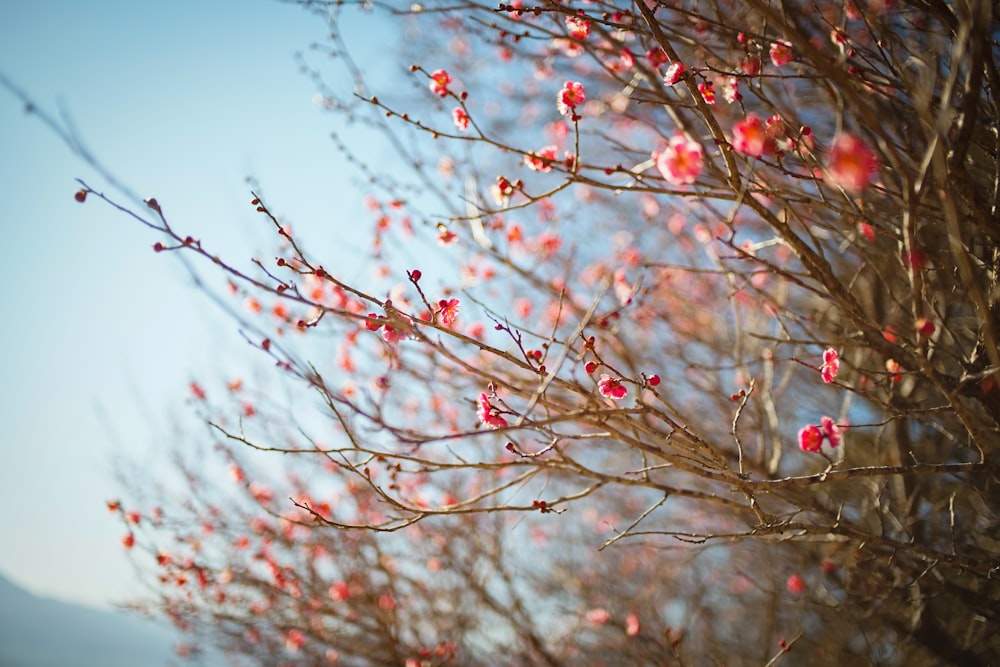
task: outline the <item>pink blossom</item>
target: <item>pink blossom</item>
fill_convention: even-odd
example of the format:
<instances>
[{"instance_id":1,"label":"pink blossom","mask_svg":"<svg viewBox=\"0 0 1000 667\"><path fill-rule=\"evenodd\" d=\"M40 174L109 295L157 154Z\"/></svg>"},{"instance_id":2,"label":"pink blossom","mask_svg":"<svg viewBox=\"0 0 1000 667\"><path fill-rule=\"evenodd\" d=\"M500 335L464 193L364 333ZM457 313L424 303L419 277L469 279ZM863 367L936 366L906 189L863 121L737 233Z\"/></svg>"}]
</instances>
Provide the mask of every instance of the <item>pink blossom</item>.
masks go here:
<instances>
[{"instance_id":1,"label":"pink blossom","mask_svg":"<svg viewBox=\"0 0 1000 667\"><path fill-rule=\"evenodd\" d=\"M551 166L558 158L558 148L554 144L543 148L536 152L531 153L525 157L525 163L531 170L545 173L551 171Z\"/></svg>"},{"instance_id":2,"label":"pink blossom","mask_svg":"<svg viewBox=\"0 0 1000 667\"><path fill-rule=\"evenodd\" d=\"M626 635L630 637L634 637L638 635L640 630L640 623L637 615L631 612L626 619Z\"/></svg>"},{"instance_id":3,"label":"pink blossom","mask_svg":"<svg viewBox=\"0 0 1000 667\"><path fill-rule=\"evenodd\" d=\"M668 58L663 48L657 47L646 52L645 56L649 64L653 69L657 69L667 62Z\"/></svg>"},{"instance_id":4,"label":"pink blossom","mask_svg":"<svg viewBox=\"0 0 1000 667\"><path fill-rule=\"evenodd\" d=\"M470 117L464 109L460 107L454 108L452 113L454 124L458 129L463 131L469 128L470 121Z\"/></svg>"},{"instance_id":5,"label":"pink blossom","mask_svg":"<svg viewBox=\"0 0 1000 667\"><path fill-rule=\"evenodd\" d=\"M456 233L443 227L439 229L438 239L438 244L444 246L449 245L459 238Z\"/></svg>"},{"instance_id":6,"label":"pink blossom","mask_svg":"<svg viewBox=\"0 0 1000 667\"><path fill-rule=\"evenodd\" d=\"M820 429L823 433L824 437L828 440L831 447L836 448L840 444L842 437L842 432L840 427L829 416L823 416L821 419Z\"/></svg>"},{"instance_id":7,"label":"pink blossom","mask_svg":"<svg viewBox=\"0 0 1000 667\"><path fill-rule=\"evenodd\" d=\"M838 352L834 348L829 348L823 352L823 363L820 369L822 379L824 383L832 383L836 379L840 365Z\"/></svg>"},{"instance_id":8,"label":"pink blossom","mask_svg":"<svg viewBox=\"0 0 1000 667\"><path fill-rule=\"evenodd\" d=\"M391 344L398 342L407 338L407 332L386 324L382 329L382 337L386 342Z\"/></svg>"},{"instance_id":9,"label":"pink blossom","mask_svg":"<svg viewBox=\"0 0 1000 667\"><path fill-rule=\"evenodd\" d=\"M301 631L293 629L287 633L285 645L287 650L293 653L298 652L305 642L305 638Z\"/></svg>"},{"instance_id":10,"label":"pink blossom","mask_svg":"<svg viewBox=\"0 0 1000 667\"><path fill-rule=\"evenodd\" d=\"M597 627L606 623L610 620L611 616L604 608L596 608L586 612L585 617L588 622L593 626Z\"/></svg>"},{"instance_id":11,"label":"pink blossom","mask_svg":"<svg viewBox=\"0 0 1000 667\"><path fill-rule=\"evenodd\" d=\"M740 66L743 72L749 76L756 76L760 73L761 67L761 62L760 58L754 57L747 57L742 61Z\"/></svg>"},{"instance_id":12,"label":"pink blossom","mask_svg":"<svg viewBox=\"0 0 1000 667\"><path fill-rule=\"evenodd\" d=\"M260 503L267 503L273 500L273 491L267 486L257 482L251 482L249 486L249 490L252 496Z\"/></svg>"},{"instance_id":13,"label":"pink blossom","mask_svg":"<svg viewBox=\"0 0 1000 667\"><path fill-rule=\"evenodd\" d=\"M491 428L496 429L507 427L508 423L502 416L498 414L497 408L492 405L487 394L481 392L478 403L477 415L482 423Z\"/></svg>"},{"instance_id":14,"label":"pink blossom","mask_svg":"<svg viewBox=\"0 0 1000 667\"><path fill-rule=\"evenodd\" d=\"M590 34L591 30L591 26L590 22L584 18L576 16L568 16L565 21L568 30L568 34L573 38L579 40L586 39Z\"/></svg>"},{"instance_id":15,"label":"pink blossom","mask_svg":"<svg viewBox=\"0 0 1000 667\"><path fill-rule=\"evenodd\" d=\"M736 76L727 76L723 77L719 77L716 82L722 88L723 96L727 103L731 103L742 99L742 95L739 91L739 82Z\"/></svg>"},{"instance_id":16,"label":"pink blossom","mask_svg":"<svg viewBox=\"0 0 1000 667\"><path fill-rule=\"evenodd\" d=\"M840 187L849 192L857 194L863 191L868 185L878 169L877 157L864 141L854 135L844 134L836 138L828 156L827 169L827 182L836 187Z\"/></svg>"},{"instance_id":17,"label":"pink blossom","mask_svg":"<svg viewBox=\"0 0 1000 667\"><path fill-rule=\"evenodd\" d=\"M711 82L698 84L698 89L707 105L714 105L716 101L716 97L713 85Z\"/></svg>"},{"instance_id":18,"label":"pink blossom","mask_svg":"<svg viewBox=\"0 0 1000 667\"><path fill-rule=\"evenodd\" d=\"M772 62L776 67L780 67L788 63L793 59L793 55L790 44L786 41L781 40L773 43L770 48L769 53Z\"/></svg>"},{"instance_id":19,"label":"pink blossom","mask_svg":"<svg viewBox=\"0 0 1000 667\"><path fill-rule=\"evenodd\" d=\"M557 107L561 115L568 116L575 115L576 108L581 105L587 100L583 83L571 81L566 81L557 98Z\"/></svg>"},{"instance_id":20,"label":"pink blossom","mask_svg":"<svg viewBox=\"0 0 1000 667\"><path fill-rule=\"evenodd\" d=\"M803 593L805 590L805 583L801 576L794 574L789 576L786 583L786 587L789 592L796 595Z\"/></svg>"},{"instance_id":21,"label":"pink blossom","mask_svg":"<svg viewBox=\"0 0 1000 667\"><path fill-rule=\"evenodd\" d=\"M653 156L656 162L656 166L667 181L674 185L693 184L701 172L703 165L703 151L701 145L689 139L682 134L676 134L669 140L666 148L661 152L654 152Z\"/></svg>"},{"instance_id":22,"label":"pink blossom","mask_svg":"<svg viewBox=\"0 0 1000 667\"><path fill-rule=\"evenodd\" d=\"M682 62L676 61L668 67L664 76L664 84L671 87L680 81L686 69Z\"/></svg>"},{"instance_id":23,"label":"pink blossom","mask_svg":"<svg viewBox=\"0 0 1000 667\"><path fill-rule=\"evenodd\" d=\"M817 425L809 424L801 429L798 434L798 438L800 449L807 452L816 452L820 451L824 435Z\"/></svg>"},{"instance_id":24,"label":"pink blossom","mask_svg":"<svg viewBox=\"0 0 1000 667\"><path fill-rule=\"evenodd\" d=\"M918 318L915 322L915 329L921 336L930 337L936 330L936 326L932 320L925 318Z\"/></svg>"},{"instance_id":25,"label":"pink blossom","mask_svg":"<svg viewBox=\"0 0 1000 667\"><path fill-rule=\"evenodd\" d=\"M443 299L439 301L437 312L439 314L444 325L449 327L453 326L457 318L458 313L460 309L460 301L456 298L450 299Z\"/></svg>"},{"instance_id":26,"label":"pink blossom","mask_svg":"<svg viewBox=\"0 0 1000 667\"><path fill-rule=\"evenodd\" d=\"M619 378L614 378L607 374L602 374L598 384L601 395L614 400L618 400L624 398L627 393L627 388L624 386Z\"/></svg>"},{"instance_id":27,"label":"pink blossom","mask_svg":"<svg viewBox=\"0 0 1000 667\"><path fill-rule=\"evenodd\" d=\"M449 93L448 86L451 83L452 79L445 69L439 69L431 73L429 85L431 91L439 96L444 97Z\"/></svg>"},{"instance_id":28,"label":"pink blossom","mask_svg":"<svg viewBox=\"0 0 1000 667\"><path fill-rule=\"evenodd\" d=\"M764 124L759 117L751 113L733 127L733 148L738 152L757 157L773 151L773 140L769 141Z\"/></svg>"}]
</instances>

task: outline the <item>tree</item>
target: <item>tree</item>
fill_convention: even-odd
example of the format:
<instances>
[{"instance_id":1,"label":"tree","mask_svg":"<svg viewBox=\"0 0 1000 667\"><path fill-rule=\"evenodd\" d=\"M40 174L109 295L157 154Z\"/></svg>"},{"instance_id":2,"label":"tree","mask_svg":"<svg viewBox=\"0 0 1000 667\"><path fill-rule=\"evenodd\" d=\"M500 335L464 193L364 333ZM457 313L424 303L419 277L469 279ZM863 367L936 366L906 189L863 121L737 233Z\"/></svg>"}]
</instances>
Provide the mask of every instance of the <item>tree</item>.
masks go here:
<instances>
[{"instance_id":1,"label":"tree","mask_svg":"<svg viewBox=\"0 0 1000 667\"><path fill-rule=\"evenodd\" d=\"M764 664L792 651L811 664L988 664L999 655L997 447L1000 442L1000 248L996 15L986 1L732 2L479 4L464 2L421 4L300 2L331 21L330 49L355 88L325 83L325 67L304 60L326 107L343 122L335 145L366 181L380 278L350 282L281 220L280 205L254 191L251 204L277 235L277 257L246 267L213 254L151 199L131 215L160 235L153 249L211 261L250 312L247 338L295 394L284 401L263 386L192 384L220 463L178 458L188 494L111 504L129 527L125 543L155 555L160 572L153 606L190 632L254 662L298 664ZM410 88L371 89L340 27L355 11L380 15L403 30ZM360 127L399 156L389 165L368 159L350 127ZM83 184L77 198L115 201ZM236 486L219 481L228 465Z\"/></svg>"}]
</instances>

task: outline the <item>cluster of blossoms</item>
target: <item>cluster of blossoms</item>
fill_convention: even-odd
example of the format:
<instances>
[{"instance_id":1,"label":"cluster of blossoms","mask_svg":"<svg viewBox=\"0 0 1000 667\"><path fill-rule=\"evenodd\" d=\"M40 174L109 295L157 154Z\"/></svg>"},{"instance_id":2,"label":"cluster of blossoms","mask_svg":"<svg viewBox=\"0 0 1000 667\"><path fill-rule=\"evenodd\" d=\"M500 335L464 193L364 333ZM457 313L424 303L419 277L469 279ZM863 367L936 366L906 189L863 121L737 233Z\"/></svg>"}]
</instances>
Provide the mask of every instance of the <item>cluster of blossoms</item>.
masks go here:
<instances>
[{"instance_id":1,"label":"cluster of blossoms","mask_svg":"<svg viewBox=\"0 0 1000 667\"><path fill-rule=\"evenodd\" d=\"M557 146L553 145L549 145L529 154L525 158L525 163L528 168L534 171L543 172L550 172L552 164L558 160Z\"/></svg>"},{"instance_id":2,"label":"cluster of blossoms","mask_svg":"<svg viewBox=\"0 0 1000 667\"><path fill-rule=\"evenodd\" d=\"M824 383L832 383L836 378L840 367L839 354L834 348L829 348L823 352L823 363L819 370Z\"/></svg>"},{"instance_id":3,"label":"cluster of blossoms","mask_svg":"<svg viewBox=\"0 0 1000 667\"><path fill-rule=\"evenodd\" d=\"M569 34L573 39L582 40L586 39L591 34L591 26L590 21L585 18L577 16L569 16L565 21Z\"/></svg>"},{"instance_id":4,"label":"cluster of blossoms","mask_svg":"<svg viewBox=\"0 0 1000 667\"><path fill-rule=\"evenodd\" d=\"M830 446L835 448L841 443L842 435L842 429L828 416L822 416L820 425L809 424L801 429L798 434L798 441L801 450L808 452L816 452L820 451L824 439L828 440Z\"/></svg>"}]
</instances>

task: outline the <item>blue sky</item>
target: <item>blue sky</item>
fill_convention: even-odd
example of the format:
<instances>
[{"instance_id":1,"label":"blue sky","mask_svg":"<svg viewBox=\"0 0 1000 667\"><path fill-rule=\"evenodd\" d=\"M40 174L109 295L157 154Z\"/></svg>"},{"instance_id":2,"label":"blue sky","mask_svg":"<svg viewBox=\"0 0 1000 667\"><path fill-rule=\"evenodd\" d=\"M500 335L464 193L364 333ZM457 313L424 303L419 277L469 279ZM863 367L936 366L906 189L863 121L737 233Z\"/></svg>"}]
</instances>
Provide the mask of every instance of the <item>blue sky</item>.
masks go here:
<instances>
[{"instance_id":1,"label":"blue sky","mask_svg":"<svg viewBox=\"0 0 1000 667\"><path fill-rule=\"evenodd\" d=\"M100 191L107 185L5 91L0 88L0 342L5 353L0 406L0 571L33 592L103 607L139 592L119 540L124 530L104 509L104 500L120 493L112 472L117 457L154 467L166 465L171 439L190 416L184 409L187 382L194 377L224 377L249 359L233 324L196 290L175 257L152 253L153 233L92 200L81 206L72 199L78 176ZM345 235L345 221L363 218L360 198L327 137L335 120L311 102L315 89L298 71L292 54L325 35L324 21L295 7L265 0L228 0L139 3L129 0L24 2L0 0L0 71L50 113L64 112L101 163L139 196L156 196L174 225L231 257L267 256L273 241L249 205L248 174L261 181L271 202L313 243L348 252L365 241Z\"/></svg>"}]
</instances>

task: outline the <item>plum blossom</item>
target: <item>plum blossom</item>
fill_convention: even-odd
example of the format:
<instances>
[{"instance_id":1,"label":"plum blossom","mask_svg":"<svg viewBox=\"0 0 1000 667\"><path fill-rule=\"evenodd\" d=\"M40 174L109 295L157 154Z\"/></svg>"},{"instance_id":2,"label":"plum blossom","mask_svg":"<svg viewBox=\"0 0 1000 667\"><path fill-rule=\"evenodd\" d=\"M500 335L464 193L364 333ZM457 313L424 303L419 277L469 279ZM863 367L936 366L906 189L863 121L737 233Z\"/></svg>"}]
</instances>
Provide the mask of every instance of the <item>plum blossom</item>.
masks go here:
<instances>
[{"instance_id":1,"label":"plum blossom","mask_svg":"<svg viewBox=\"0 0 1000 667\"><path fill-rule=\"evenodd\" d=\"M497 408L492 405L489 398L486 393L481 393L478 402L477 415L482 423L490 428L497 429L507 427L508 423L498 412Z\"/></svg>"},{"instance_id":2,"label":"plum blossom","mask_svg":"<svg viewBox=\"0 0 1000 667\"><path fill-rule=\"evenodd\" d=\"M672 86L679 82L683 75L686 69L682 62L678 61L674 62L668 67L664 76L664 83L668 86Z\"/></svg>"},{"instance_id":3,"label":"plum blossom","mask_svg":"<svg viewBox=\"0 0 1000 667\"><path fill-rule=\"evenodd\" d=\"M561 115L568 116L575 115L576 108L581 105L587 100L583 83L571 81L566 81L557 98L557 107Z\"/></svg>"},{"instance_id":4,"label":"plum blossom","mask_svg":"<svg viewBox=\"0 0 1000 667\"><path fill-rule=\"evenodd\" d=\"M698 89L705 103L710 105L714 105L716 101L716 96L712 82L698 83Z\"/></svg>"},{"instance_id":5,"label":"plum blossom","mask_svg":"<svg viewBox=\"0 0 1000 667\"><path fill-rule=\"evenodd\" d=\"M840 364L838 352L834 348L829 348L823 352L823 363L820 369L821 376L824 383L832 383L836 378L839 371Z\"/></svg>"},{"instance_id":6,"label":"plum blossom","mask_svg":"<svg viewBox=\"0 0 1000 667\"><path fill-rule=\"evenodd\" d=\"M650 66L655 69L660 67L668 61L668 56L662 48L656 47L646 52L645 56Z\"/></svg>"},{"instance_id":7,"label":"plum blossom","mask_svg":"<svg viewBox=\"0 0 1000 667\"><path fill-rule=\"evenodd\" d=\"M669 140L666 148L660 152L654 152L653 156L657 167L667 181L674 185L693 184L701 172L703 165L703 150L700 144L689 139L682 134L676 134Z\"/></svg>"},{"instance_id":8,"label":"plum blossom","mask_svg":"<svg viewBox=\"0 0 1000 667\"><path fill-rule=\"evenodd\" d=\"M634 637L638 635L640 630L640 622L638 616L634 613L630 613L626 619L626 635L630 637Z\"/></svg>"},{"instance_id":9,"label":"plum blossom","mask_svg":"<svg viewBox=\"0 0 1000 667\"><path fill-rule=\"evenodd\" d=\"M568 30L568 34L573 38L579 40L585 40L590 34L591 30L591 26L590 22L584 18L576 16L571 16L566 18L565 22Z\"/></svg>"},{"instance_id":10,"label":"plum blossom","mask_svg":"<svg viewBox=\"0 0 1000 667\"><path fill-rule=\"evenodd\" d=\"M772 62L776 67L780 67L788 63L793 59L793 55L790 44L787 41L781 40L773 43L770 48L769 53Z\"/></svg>"},{"instance_id":11,"label":"plum blossom","mask_svg":"<svg viewBox=\"0 0 1000 667\"><path fill-rule=\"evenodd\" d=\"M446 326L450 327L454 325L460 308L460 300L456 298L450 299L443 299L439 301L438 308L436 312L440 315L442 323Z\"/></svg>"},{"instance_id":12,"label":"plum blossom","mask_svg":"<svg viewBox=\"0 0 1000 667\"><path fill-rule=\"evenodd\" d=\"M799 448L807 452L816 452L820 451L823 439L823 433L816 425L810 424L800 429L798 436Z\"/></svg>"},{"instance_id":13,"label":"plum blossom","mask_svg":"<svg viewBox=\"0 0 1000 667\"><path fill-rule=\"evenodd\" d=\"M445 69L439 69L431 73L429 85L431 91L439 96L444 97L450 92L448 86L452 81L451 77Z\"/></svg>"},{"instance_id":14,"label":"plum blossom","mask_svg":"<svg viewBox=\"0 0 1000 667\"><path fill-rule=\"evenodd\" d=\"M457 128L462 131L468 129L470 122L470 117L464 109L460 107L453 108L452 114L454 123Z\"/></svg>"},{"instance_id":15,"label":"plum blossom","mask_svg":"<svg viewBox=\"0 0 1000 667\"><path fill-rule=\"evenodd\" d=\"M285 645L287 650L290 652L295 653L299 651L305 642L305 638L302 632L296 629L293 629L287 632Z\"/></svg>"},{"instance_id":16,"label":"plum blossom","mask_svg":"<svg viewBox=\"0 0 1000 667\"><path fill-rule=\"evenodd\" d=\"M552 163L558 160L558 148L554 145L549 145L529 154L525 158L525 163L529 169L543 173L550 172Z\"/></svg>"},{"instance_id":17,"label":"plum blossom","mask_svg":"<svg viewBox=\"0 0 1000 667\"><path fill-rule=\"evenodd\" d=\"M586 612L585 617L589 624L595 627L597 627L606 623L610 620L611 616L609 612L602 608L595 608Z\"/></svg>"},{"instance_id":18,"label":"plum blossom","mask_svg":"<svg viewBox=\"0 0 1000 667\"><path fill-rule=\"evenodd\" d=\"M734 76L727 76L723 77L719 77L716 82L722 90L725 101L730 104L734 102L742 99L742 95L739 91L739 80Z\"/></svg>"},{"instance_id":19,"label":"plum blossom","mask_svg":"<svg viewBox=\"0 0 1000 667\"><path fill-rule=\"evenodd\" d=\"M804 581L801 576L794 574L789 576L786 583L786 587L789 592L796 595L803 593L806 587Z\"/></svg>"},{"instance_id":20,"label":"plum blossom","mask_svg":"<svg viewBox=\"0 0 1000 667\"><path fill-rule=\"evenodd\" d=\"M624 398L627 393L627 389L622 383L620 378L614 378L607 374L602 374L598 384L599 390L602 396L616 400Z\"/></svg>"},{"instance_id":21,"label":"plum blossom","mask_svg":"<svg viewBox=\"0 0 1000 667\"><path fill-rule=\"evenodd\" d=\"M878 168L877 157L862 139L850 134L843 134L835 139L829 154L827 164L827 182L836 187L840 187L851 193L857 194L863 191L870 183Z\"/></svg>"},{"instance_id":22,"label":"plum blossom","mask_svg":"<svg viewBox=\"0 0 1000 667\"><path fill-rule=\"evenodd\" d=\"M758 157L773 150L773 140L769 141L764 124L759 117L751 113L733 127L733 148L738 152L753 156Z\"/></svg>"},{"instance_id":23,"label":"plum blossom","mask_svg":"<svg viewBox=\"0 0 1000 667\"><path fill-rule=\"evenodd\" d=\"M822 416L819 425L809 424L799 430L798 437L800 449L807 452L820 452L824 439L829 442L830 447L835 448L841 444L843 427L837 425L830 416Z\"/></svg>"},{"instance_id":24,"label":"plum blossom","mask_svg":"<svg viewBox=\"0 0 1000 667\"><path fill-rule=\"evenodd\" d=\"M828 440L831 447L836 448L841 443L841 429L829 416L823 416L821 419L820 429L823 433L824 437Z\"/></svg>"}]
</instances>

